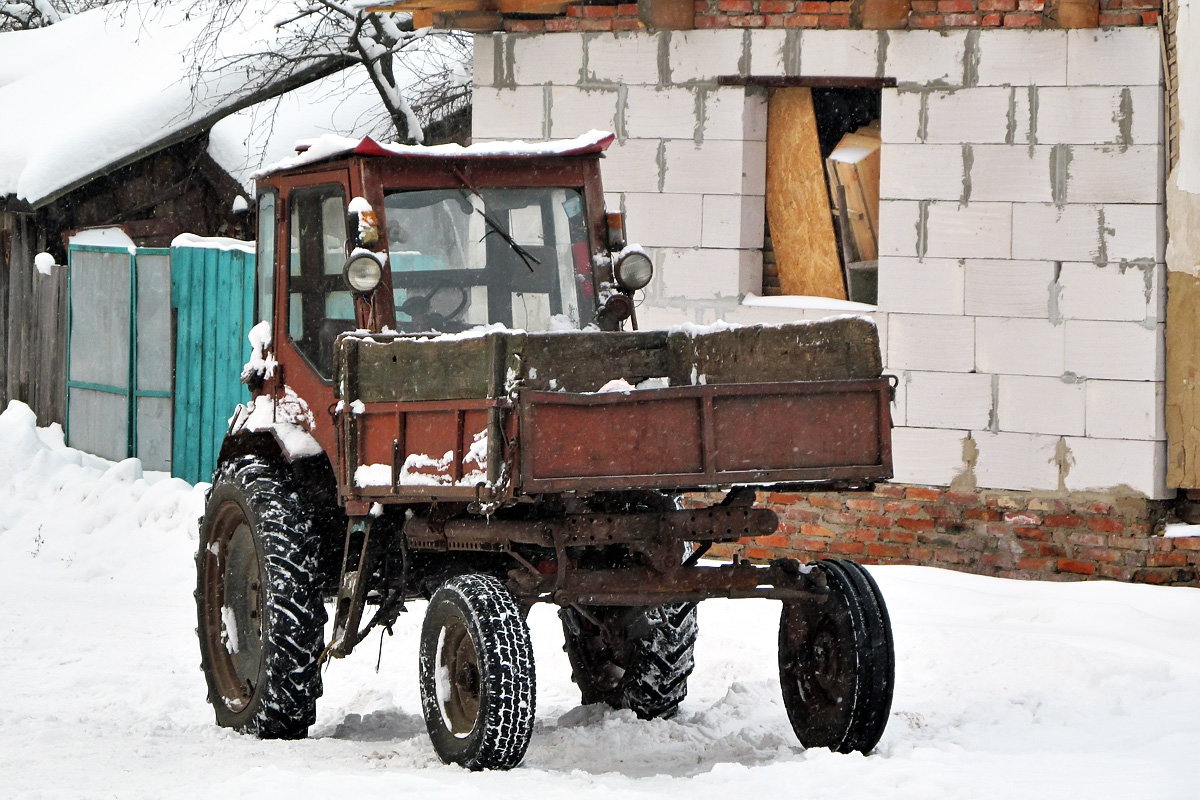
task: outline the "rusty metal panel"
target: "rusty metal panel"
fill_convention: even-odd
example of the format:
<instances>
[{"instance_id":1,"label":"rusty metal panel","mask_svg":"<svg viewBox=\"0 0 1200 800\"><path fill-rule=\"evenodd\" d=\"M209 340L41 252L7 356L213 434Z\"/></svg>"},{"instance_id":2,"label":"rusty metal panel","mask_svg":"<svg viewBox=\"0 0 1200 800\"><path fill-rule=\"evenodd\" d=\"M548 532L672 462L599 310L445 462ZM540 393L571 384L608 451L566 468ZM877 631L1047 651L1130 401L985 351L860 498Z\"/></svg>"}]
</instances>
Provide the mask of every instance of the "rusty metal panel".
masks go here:
<instances>
[{"instance_id":1,"label":"rusty metal panel","mask_svg":"<svg viewBox=\"0 0 1200 800\"><path fill-rule=\"evenodd\" d=\"M745 470L866 465L880 463L880 440L878 422L878 393L838 393L732 396L714 398L714 430L719 449L714 454L714 467L719 472ZM763 420L770 420L769 431L764 429Z\"/></svg>"},{"instance_id":2,"label":"rusty metal panel","mask_svg":"<svg viewBox=\"0 0 1200 800\"><path fill-rule=\"evenodd\" d=\"M703 468L699 405L696 397L682 397L596 403L577 400L596 396L546 393L529 405L522 431L527 476L533 478L593 477L619 475L698 473ZM614 395L598 395L605 399Z\"/></svg>"},{"instance_id":3,"label":"rusty metal panel","mask_svg":"<svg viewBox=\"0 0 1200 800\"><path fill-rule=\"evenodd\" d=\"M891 389L886 379L871 380L715 385L597 394L522 392L520 400L521 459L517 490L524 492L660 487L683 490L742 483L771 484L819 481L869 482L891 476L889 399Z\"/></svg>"}]
</instances>

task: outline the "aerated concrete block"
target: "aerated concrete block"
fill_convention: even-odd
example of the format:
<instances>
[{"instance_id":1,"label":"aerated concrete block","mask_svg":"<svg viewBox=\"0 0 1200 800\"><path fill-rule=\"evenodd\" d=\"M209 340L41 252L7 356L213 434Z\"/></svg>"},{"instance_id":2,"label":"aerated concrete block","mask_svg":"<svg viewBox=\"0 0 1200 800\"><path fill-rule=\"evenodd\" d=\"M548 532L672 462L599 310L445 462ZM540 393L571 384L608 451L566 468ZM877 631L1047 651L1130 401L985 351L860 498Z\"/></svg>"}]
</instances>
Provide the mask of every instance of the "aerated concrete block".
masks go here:
<instances>
[{"instance_id":1,"label":"aerated concrete block","mask_svg":"<svg viewBox=\"0 0 1200 800\"><path fill-rule=\"evenodd\" d=\"M1067 83L1067 53L1066 32L1061 30L1010 30L993 29L979 31L977 40L978 64L976 70L978 86L1061 86Z\"/></svg>"},{"instance_id":2,"label":"aerated concrete block","mask_svg":"<svg viewBox=\"0 0 1200 800\"><path fill-rule=\"evenodd\" d=\"M984 201L1051 202L1054 198L1051 158L1053 148L1049 146L1031 146L1019 145L972 145L969 152L971 167L969 175L969 198L972 202Z\"/></svg>"},{"instance_id":3,"label":"aerated concrete block","mask_svg":"<svg viewBox=\"0 0 1200 800\"><path fill-rule=\"evenodd\" d=\"M964 282L964 263L959 259L918 259L885 256L879 259L878 284L878 303L880 308L889 312L925 314L963 314Z\"/></svg>"},{"instance_id":4,"label":"aerated concrete block","mask_svg":"<svg viewBox=\"0 0 1200 800\"><path fill-rule=\"evenodd\" d=\"M702 197L698 195L665 194L655 193L625 193L626 224L629 241L650 247L679 247L684 248L699 247L701 242Z\"/></svg>"},{"instance_id":5,"label":"aerated concrete block","mask_svg":"<svg viewBox=\"0 0 1200 800\"><path fill-rule=\"evenodd\" d=\"M569 138L581 135L593 129L614 132L618 130L618 108L619 92L615 89L586 90L571 86L552 86L550 90L550 137L555 138Z\"/></svg>"},{"instance_id":6,"label":"aerated concrete block","mask_svg":"<svg viewBox=\"0 0 1200 800\"><path fill-rule=\"evenodd\" d=\"M583 34L571 32L564 32L551 35L514 36L510 39L512 50L513 66L512 75L516 84L540 86L546 84L575 85L581 82L583 65Z\"/></svg>"},{"instance_id":7,"label":"aerated concrete block","mask_svg":"<svg viewBox=\"0 0 1200 800\"><path fill-rule=\"evenodd\" d=\"M695 91L685 87L662 88L633 86L627 89L625 111L625 132L627 136L637 138L664 138L685 139L695 137L698 122L698 97Z\"/></svg>"},{"instance_id":8,"label":"aerated concrete block","mask_svg":"<svg viewBox=\"0 0 1200 800\"><path fill-rule=\"evenodd\" d=\"M1162 381L1164 376L1164 324L1157 324L1148 329L1138 322L1067 320L1062 327L1065 328L1065 370L1080 377L1143 381Z\"/></svg>"},{"instance_id":9,"label":"aerated concrete block","mask_svg":"<svg viewBox=\"0 0 1200 800\"><path fill-rule=\"evenodd\" d=\"M1055 278L1055 263L1040 261L977 260L966 260L965 313L977 316L1049 318Z\"/></svg>"},{"instance_id":10,"label":"aerated concrete block","mask_svg":"<svg viewBox=\"0 0 1200 800\"><path fill-rule=\"evenodd\" d=\"M616 34L602 33L583 36L586 52L586 78L589 82L631 85L660 85L662 81L659 66L659 36L647 32L617 33ZM539 35L539 38L554 38L560 34Z\"/></svg>"},{"instance_id":11,"label":"aerated concrete block","mask_svg":"<svg viewBox=\"0 0 1200 800\"><path fill-rule=\"evenodd\" d=\"M1089 380L1086 383L1086 432L1089 437L1118 439L1165 440L1164 406L1164 384L1157 382L1129 381Z\"/></svg>"},{"instance_id":12,"label":"aerated concrete block","mask_svg":"<svg viewBox=\"0 0 1200 800\"><path fill-rule=\"evenodd\" d=\"M1012 203L973 202L965 205L955 202L939 201L928 203L924 255L928 257L961 258L1010 258L1013 236Z\"/></svg>"},{"instance_id":13,"label":"aerated concrete block","mask_svg":"<svg viewBox=\"0 0 1200 800\"><path fill-rule=\"evenodd\" d=\"M880 197L886 199L935 200L958 200L962 197L966 183L964 160L964 150L961 145L907 144L894 143L881 147L880 180Z\"/></svg>"},{"instance_id":14,"label":"aerated concrete block","mask_svg":"<svg viewBox=\"0 0 1200 800\"><path fill-rule=\"evenodd\" d=\"M964 442L969 436L968 431L909 427L895 427L892 432L894 475L893 480L898 483L940 485L949 485L967 466L963 459Z\"/></svg>"},{"instance_id":15,"label":"aerated concrete block","mask_svg":"<svg viewBox=\"0 0 1200 800\"><path fill-rule=\"evenodd\" d=\"M978 454L975 467L976 482L980 488L1019 490L1052 490L1058 488L1060 472L1056 457L1060 440L1059 436L1023 433L983 433L974 433Z\"/></svg>"},{"instance_id":16,"label":"aerated concrete block","mask_svg":"<svg viewBox=\"0 0 1200 800\"><path fill-rule=\"evenodd\" d=\"M960 87L964 85L966 45L968 34L966 30L929 31L915 30L896 30L887 32L888 43L886 51L886 76L895 77L899 84L911 84L934 87Z\"/></svg>"},{"instance_id":17,"label":"aerated concrete block","mask_svg":"<svg viewBox=\"0 0 1200 800\"><path fill-rule=\"evenodd\" d=\"M885 365L892 370L917 370L959 372L972 372L975 368L975 318L960 316L890 313L888 319L888 349Z\"/></svg>"},{"instance_id":18,"label":"aerated concrete block","mask_svg":"<svg viewBox=\"0 0 1200 800\"><path fill-rule=\"evenodd\" d=\"M996 421L1000 431L1082 436L1085 432L1085 383L1053 377L999 375L997 382L998 399Z\"/></svg>"},{"instance_id":19,"label":"aerated concrete block","mask_svg":"<svg viewBox=\"0 0 1200 800\"><path fill-rule=\"evenodd\" d=\"M698 82L715 83L717 76L742 74L744 65L743 33L740 29L725 28L721 29L701 29L671 32L667 53L670 76L670 82L676 84Z\"/></svg>"},{"instance_id":20,"label":"aerated concrete block","mask_svg":"<svg viewBox=\"0 0 1200 800\"><path fill-rule=\"evenodd\" d=\"M980 317L975 320L976 340L976 358L979 371L1002 374L1061 376L1065 368L1064 325L1054 326L1049 320L993 317Z\"/></svg>"},{"instance_id":21,"label":"aerated concrete block","mask_svg":"<svg viewBox=\"0 0 1200 800\"><path fill-rule=\"evenodd\" d=\"M1065 441L1072 462L1065 478L1065 488L1070 491L1127 491L1131 489L1153 499L1163 499L1173 496L1174 492L1166 487L1166 442L1067 437Z\"/></svg>"},{"instance_id":22,"label":"aerated concrete block","mask_svg":"<svg viewBox=\"0 0 1200 800\"><path fill-rule=\"evenodd\" d=\"M1157 28L1152 26L1102 29L1079 29L1067 31L1067 76L1069 85L1092 85L1107 86L1117 82L1127 85L1159 86L1162 80L1162 50L1161 37Z\"/></svg>"},{"instance_id":23,"label":"aerated concrete block","mask_svg":"<svg viewBox=\"0 0 1200 800\"><path fill-rule=\"evenodd\" d=\"M800 33L800 56L801 74L807 76L869 77L881 77L885 74L884 65L880 63L879 32L867 30L805 30Z\"/></svg>"},{"instance_id":24,"label":"aerated concrete block","mask_svg":"<svg viewBox=\"0 0 1200 800\"><path fill-rule=\"evenodd\" d=\"M969 88L953 91L930 91L927 96L925 118L924 141L931 143L981 143L1004 144L1010 135L1010 90L1002 88L987 87L983 88Z\"/></svg>"},{"instance_id":25,"label":"aerated concrete block","mask_svg":"<svg viewBox=\"0 0 1200 800\"><path fill-rule=\"evenodd\" d=\"M473 94L473 131L477 138L506 140L511 139L538 140L546 138L544 106L544 89L540 87L519 87L515 89L496 89L481 86L475 88Z\"/></svg>"},{"instance_id":26,"label":"aerated concrete block","mask_svg":"<svg viewBox=\"0 0 1200 800\"><path fill-rule=\"evenodd\" d=\"M913 426L980 430L987 427L993 410L992 377L984 374L911 371L906 372L907 424Z\"/></svg>"}]
</instances>

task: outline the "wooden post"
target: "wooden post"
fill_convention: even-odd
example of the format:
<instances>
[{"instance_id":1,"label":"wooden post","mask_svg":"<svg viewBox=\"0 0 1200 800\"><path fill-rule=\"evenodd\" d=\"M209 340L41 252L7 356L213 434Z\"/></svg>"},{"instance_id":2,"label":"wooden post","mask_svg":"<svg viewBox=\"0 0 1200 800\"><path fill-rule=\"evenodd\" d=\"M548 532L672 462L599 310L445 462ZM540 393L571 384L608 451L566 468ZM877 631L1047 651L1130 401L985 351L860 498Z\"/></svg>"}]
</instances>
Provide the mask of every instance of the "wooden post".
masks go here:
<instances>
[{"instance_id":1,"label":"wooden post","mask_svg":"<svg viewBox=\"0 0 1200 800\"><path fill-rule=\"evenodd\" d=\"M647 27L653 30L689 30L694 28L694 18L695 12L693 0L638 0L638 17Z\"/></svg>"},{"instance_id":2,"label":"wooden post","mask_svg":"<svg viewBox=\"0 0 1200 800\"><path fill-rule=\"evenodd\" d=\"M1044 13L1047 20L1053 23L1056 27L1065 29L1086 28L1095 28L1099 26L1099 0L1047 0Z\"/></svg>"},{"instance_id":3,"label":"wooden post","mask_svg":"<svg viewBox=\"0 0 1200 800\"><path fill-rule=\"evenodd\" d=\"M905 29L911 8L911 0L852 0L850 10L850 27L860 27L864 29Z\"/></svg>"}]
</instances>

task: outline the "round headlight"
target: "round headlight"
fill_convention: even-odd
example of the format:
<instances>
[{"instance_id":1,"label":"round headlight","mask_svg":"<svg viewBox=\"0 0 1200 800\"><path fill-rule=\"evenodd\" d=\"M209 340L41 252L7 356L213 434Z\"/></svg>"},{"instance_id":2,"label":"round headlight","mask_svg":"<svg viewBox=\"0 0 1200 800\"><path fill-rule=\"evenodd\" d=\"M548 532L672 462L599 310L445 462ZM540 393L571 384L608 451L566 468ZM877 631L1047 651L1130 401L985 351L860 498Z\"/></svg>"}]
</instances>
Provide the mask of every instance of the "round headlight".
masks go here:
<instances>
[{"instance_id":1,"label":"round headlight","mask_svg":"<svg viewBox=\"0 0 1200 800\"><path fill-rule=\"evenodd\" d=\"M367 293L375 289L381 281L383 273L383 266L380 259L372 253L361 252L352 256L344 269L344 275L346 282L352 290L361 293Z\"/></svg>"},{"instance_id":2,"label":"round headlight","mask_svg":"<svg viewBox=\"0 0 1200 800\"><path fill-rule=\"evenodd\" d=\"M647 255L640 251L633 251L628 253L616 264L615 277L622 289L632 292L644 288L651 280L653 273L653 264Z\"/></svg>"}]
</instances>

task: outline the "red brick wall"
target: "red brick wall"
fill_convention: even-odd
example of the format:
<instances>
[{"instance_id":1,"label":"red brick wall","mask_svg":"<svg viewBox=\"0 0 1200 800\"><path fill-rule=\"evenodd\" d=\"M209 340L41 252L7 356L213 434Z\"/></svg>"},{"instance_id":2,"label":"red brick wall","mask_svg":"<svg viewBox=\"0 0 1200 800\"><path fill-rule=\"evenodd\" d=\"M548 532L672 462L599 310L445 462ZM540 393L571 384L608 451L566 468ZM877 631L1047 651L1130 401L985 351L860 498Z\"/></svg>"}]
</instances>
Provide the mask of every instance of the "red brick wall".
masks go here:
<instances>
[{"instance_id":1,"label":"red brick wall","mask_svg":"<svg viewBox=\"0 0 1200 800\"><path fill-rule=\"evenodd\" d=\"M696 0L695 28L810 28L833 29L850 27L850 0ZM933 29L975 27L1058 27L1046 13L1044 0L912 0L912 10L908 19L909 29ZM532 33L567 31L625 31L646 29L638 18L636 3L568 6L566 16L542 19L505 19L504 28L509 32ZM1162 0L1100 0L1099 22L1102 27L1156 25Z\"/></svg>"},{"instance_id":2,"label":"red brick wall","mask_svg":"<svg viewBox=\"0 0 1200 800\"><path fill-rule=\"evenodd\" d=\"M807 560L841 555L868 564L918 564L996 576L1055 580L1105 578L1146 583L1200 586L1200 537L1168 538L1161 536L1167 509L1163 502L1107 495L1061 495L996 491L956 492L930 486L879 485L873 492L788 494L760 493L758 500L777 511L782 522L776 535L714 548L714 555L730 557L735 553L756 561L786 556Z\"/></svg>"}]
</instances>

